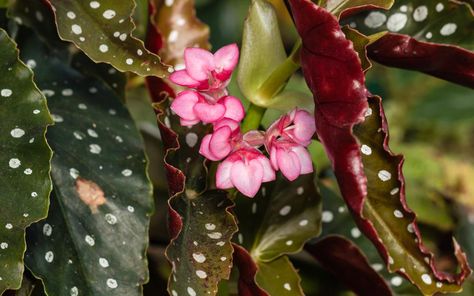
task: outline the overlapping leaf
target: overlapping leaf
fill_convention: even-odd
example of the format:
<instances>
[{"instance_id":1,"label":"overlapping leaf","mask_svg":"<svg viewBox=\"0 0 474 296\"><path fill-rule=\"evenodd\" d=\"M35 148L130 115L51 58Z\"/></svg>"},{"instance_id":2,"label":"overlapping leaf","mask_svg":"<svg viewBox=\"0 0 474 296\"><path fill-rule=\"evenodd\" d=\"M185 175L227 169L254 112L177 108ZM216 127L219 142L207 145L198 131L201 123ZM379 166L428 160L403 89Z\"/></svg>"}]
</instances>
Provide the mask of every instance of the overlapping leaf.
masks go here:
<instances>
[{"instance_id":1,"label":"overlapping leaf","mask_svg":"<svg viewBox=\"0 0 474 296\"><path fill-rule=\"evenodd\" d=\"M312 174L304 175L291 183L280 176L276 182L264 185L254 199L245 199L239 195L235 211L239 221L239 232L237 236L236 243L244 246L251 256L258 270L256 274L257 284L271 295L281 295L301 295L301 289L298 283L298 277L290 262L283 255L300 251L306 241L318 235L320 231L321 213L321 202L319 194L315 187ZM278 280L268 277L272 270L283 269L288 271L287 273L279 272Z\"/></svg>"},{"instance_id":2,"label":"overlapping leaf","mask_svg":"<svg viewBox=\"0 0 474 296\"><path fill-rule=\"evenodd\" d=\"M395 0L322 0L320 5L332 13L338 18L344 13L351 13L354 11L366 10L370 9L377 8L389 9L393 4Z\"/></svg>"},{"instance_id":3,"label":"overlapping leaf","mask_svg":"<svg viewBox=\"0 0 474 296\"><path fill-rule=\"evenodd\" d=\"M396 5L389 11L382 11L378 10L359 14L343 21L365 34L370 34L386 30L391 32L368 48L368 54L370 58L380 63L390 66L421 71L428 74L474 88L474 55L472 51L474 47L474 17L472 7L457 1L444 0L440 1L428 1L416 0L414 1L397 1Z\"/></svg>"},{"instance_id":4,"label":"overlapping leaf","mask_svg":"<svg viewBox=\"0 0 474 296\"><path fill-rule=\"evenodd\" d=\"M1 140L0 173L0 179L2 190L0 197L1 206L0 211L0 295L7 289L20 287L24 268L23 257L26 248L25 241L25 228L46 216L49 202L48 198L51 191L50 164L52 153L45 139L46 127L52 123L44 97L34 83L31 70L19 60L19 54L15 44L9 37L6 32L0 29L0 80L0 116L2 123L0 127Z\"/></svg>"},{"instance_id":5,"label":"overlapping leaf","mask_svg":"<svg viewBox=\"0 0 474 296\"><path fill-rule=\"evenodd\" d=\"M370 97L366 89L362 68L356 53L339 28L337 20L326 11L306 0L290 0L291 6L297 28L303 40L302 63L305 77L315 97L316 109L316 123L319 138L323 144L332 162L342 193L360 228L372 241L387 262L390 270L396 270L410 279L425 295L440 292L458 291L463 280L470 272L464 255L455 244L456 255L461 265L461 273L455 276L439 272L434 266L433 257L423 245L414 220L414 215L407 207L404 195L404 180L401 171L402 158L392 154L388 147L387 125L379 97Z\"/></svg>"},{"instance_id":6,"label":"overlapping leaf","mask_svg":"<svg viewBox=\"0 0 474 296\"><path fill-rule=\"evenodd\" d=\"M29 249L26 260L29 269L43 281L48 294L95 295L106 295L113 293L132 295L140 295L142 285L147 279L148 274L145 255L148 239L148 222L152 210L151 185L146 174L146 162L140 137L128 112L115 92L101 81L83 74L59 58L68 54L51 52L48 47L25 29L19 36L22 53L22 59L36 62L35 72L38 84L46 95L56 124L48 133L48 139L55 153L52 172L54 187L51 210L46 220L31 227L28 236Z\"/></svg>"},{"instance_id":7,"label":"overlapping leaf","mask_svg":"<svg viewBox=\"0 0 474 296\"><path fill-rule=\"evenodd\" d=\"M204 159L198 152L201 138L208 132L209 127L201 125L196 125L192 128L182 127L177 116L172 114L169 108L169 99L174 97L174 90L163 80L151 76L147 81L150 93L155 105L155 109L158 115L158 123L166 151L165 158L165 166L167 173L170 196L169 204L170 221L169 225L172 238L171 242L167 249L166 254L172 265L172 275L169 280L168 289L171 295L216 295L219 280L229 278L232 265L231 261L233 250L230 241L237 228L235 220L229 211L233 204L227 196L227 192L216 190L207 190L207 170L204 164ZM183 18L187 21L191 21L189 25L201 33L197 37L178 29L186 38L175 45L181 47L178 52L183 52L185 47L189 47L199 40L200 44L207 47L207 30L194 17L193 1L178 1L169 7L161 7L156 14L174 18ZM160 32L156 26L151 23L147 40L147 47L156 52L163 49L173 63L182 63L182 57L175 56L167 50L175 47L171 45L167 46L163 44L173 39L171 31L166 39L162 39Z\"/></svg>"},{"instance_id":8,"label":"overlapping leaf","mask_svg":"<svg viewBox=\"0 0 474 296\"><path fill-rule=\"evenodd\" d=\"M383 279L369 264L366 258L359 248L350 241L340 236L335 235L324 238L315 244L307 245L305 248L324 268L332 273L349 287L358 295L392 295L391 291Z\"/></svg>"},{"instance_id":9,"label":"overlapping leaf","mask_svg":"<svg viewBox=\"0 0 474 296\"><path fill-rule=\"evenodd\" d=\"M143 76L152 76L165 77L168 73L168 66L162 64L160 58L146 49L142 41L133 37L132 33L135 27L131 17L136 3L132 0L117 1L113 0L90 1L70 0L48 0L54 10L58 31L62 39L72 42L89 56L93 61L109 63L121 71L130 71Z\"/></svg>"}]
</instances>

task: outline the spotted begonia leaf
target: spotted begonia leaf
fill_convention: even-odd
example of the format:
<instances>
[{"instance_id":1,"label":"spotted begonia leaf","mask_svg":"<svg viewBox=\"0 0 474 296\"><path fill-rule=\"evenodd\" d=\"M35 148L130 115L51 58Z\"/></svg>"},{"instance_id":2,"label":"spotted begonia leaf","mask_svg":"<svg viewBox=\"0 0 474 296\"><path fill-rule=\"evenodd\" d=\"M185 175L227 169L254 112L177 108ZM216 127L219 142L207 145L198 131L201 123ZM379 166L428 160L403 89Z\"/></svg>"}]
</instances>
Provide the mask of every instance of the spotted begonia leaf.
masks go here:
<instances>
[{"instance_id":1,"label":"spotted begonia leaf","mask_svg":"<svg viewBox=\"0 0 474 296\"><path fill-rule=\"evenodd\" d=\"M89 56L93 61L109 63L121 71L129 71L144 76L152 76L165 77L168 73L168 66L162 64L160 58L146 49L142 41L134 37L132 33L135 27L131 17L136 3L132 0L117 1L113 0L88 1L72 0L48 0L54 10L58 31L62 39L72 42Z\"/></svg>"},{"instance_id":2,"label":"spotted begonia leaf","mask_svg":"<svg viewBox=\"0 0 474 296\"><path fill-rule=\"evenodd\" d=\"M397 1L396 5L389 11L379 11L363 12L343 21L365 34L370 34L386 30L391 32L368 48L368 56L375 61L390 66L421 71L425 73L473 88L474 84L474 52L474 17L472 8L466 4L454 1L443 0L437 1L417 1Z\"/></svg>"},{"instance_id":3,"label":"spotted begonia leaf","mask_svg":"<svg viewBox=\"0 0 474 296\"><path fill-rule=\"evenodd\" d=\"M151 186L146 173L146 162L140 137L128 112L116 94L102 81L79 72L58 56L67 55L54 53L34 35L22 29L19 40L23 60L36 61L35 73L36 81L46 96L56 125L48 131L48 140L54 151L52 175L54 187L51 210L46 220L32 226L28 233L28 252L25 260L29 269L44 282L46 293L53 295L108 295L112 293L128 295L140 295L142 285L148 278L145 253L148 242L148 224L153 205Z\"/></svg>"},{"instance_id":4,"label":"spotted begonia leaf","mask_svg":"<svg viewBox=\"0 0 474 296\"><path fill-rule=\"evenodd\" d=\"M322 0L320 5L332 13L338 18L344 13L349 10L365 10L377 8L389 9L394 3L394 0Z\"/></svg>"},{"instance_id":5,"label":"spotted begonia leaf","mask_svg":"<svg viewBox=\"0 0 474 296\"><path fill-rule=\"evenodd\" d=\"M198 47L206 49L210 49L210 45L208 41L210 32L208 26L200 21L196 16L194 4L194 0L175 0L171 2L162 0L151 0L153 12L151 10L150 21L159 32L161 36L163 45L158 53L165 63L181 69L184 65L183 55L184 57L184 49L188 47Z\"/></svg>"},{"instance_id":6,"label":"spotted begonia leaf","mask_svg":"<svg viewBox=\"0 0 474 296\"><path fill-rule=\"evenodd\" d=\"M297 29L303 39L302 60L303 71L308 84L314 95L316 107L316 123L318 136L330 158L344 198L363 233L372 241L386 261L391 271L397 271L407 277L425 294L459 291L461 284L470 271L465 258L460 250L456 247L456 255L461 265L461 273L456 276L439 272L435 267L433 257L424 246L415 222L415 215L409 210L405 201L404 180L401 170L403 158L392 154L388 147L387 124L379 97L370 97L365 85L365 80L360 62L355 51L340 29L337 19L326 11L307 0L290 0L291 6Z\"/></svg>"},{"instance_id":7,"label":"spotted begonia leaf","mask_svg":"<svg viewBox=\"0 0 474 296\"><path fill-rule=\"evenodd\" d=\"M356 245L350 241L340 236L334 235L326 237L314 244L310 244L306 245L305 250L311 254L321 265L349 287L358 295L392 295L391 291L384 280L369 264L366 258Z\"/></svg>"},{"instance_id":8,"label":"spotted begonia leaf","mask_svg":"<svg viewBox=\"0 0 474 296\"><path fill-rule=\"evenodd\" d=\"M34 83L31 70L19 60L19 54L15 44L9 37L6 32L0 29L0 80L0 111L2 123L0 127L1 140L0 173L2 192L0 196L0 295L7 289L14 289L20 287L24 269L23 258L26 247L25 240L25 228L46 216L49 202L48 198L51 191L50 164L52 153L45 139L46 127L52 123L44 97Z\"/></svg>"},{"instance_id":9,"label":"spotted begonia leaf","mask_svg":"<svg viewBox=\"0 0 474 296\"><path fill-rule=\"evenodd\" d=\"M277 279L267 277L275 266L286 266L285 270L294 270L288 260L282 259L282 255L299 252L302 248L306 241L318 235L320 231L321 213L321 199L313 180L313 174L308 174L299 177L297 180L290 182L279 175L277 181L264 185L254 199L246 199L241 196L236 197L238 201L235 210L236 215L239 220L239 232L236 236L236 243L244 247L251 256L258 270L256 275L257 283L262 289L273 295L272 291L286 290L286 295L302 295L299 286L289 284L292 288L288 290L284 288L288 282L296 283L297 274L293 271ZM276 259L280 263L273 263Z\"/></svg>"},{"instance_id":10,"label":"spotted begonia leaf","mask_svg":"<svg viewBox=\"0 0 474 296\"><path fill-rule=\"evenodd\" d=\"M282 256L270 262L258 262L258 271L256 275L256 283L267 291L269 295L301 295L301 296L305 295L300 285L301 280L297 272L291 263L287 256Z\"/></svg>"},{"instance_id":11,"label":"spotted begonia leaf","mask_svg":"<svg viewBox=\"0 0 474 296\"><path fill-rule=\"evenodd\" d=\"M240 89L247 99L258 106L268 107L271 98L260 97L259 90L262 85L276 69L279 65L283 63L287 57L279 29L277 15L272 5L265 0L256 0L251 3L248 16L244 23L242 43L241 56L238 68L238 75L237 77Z\"/></svg>"}]
</instances>

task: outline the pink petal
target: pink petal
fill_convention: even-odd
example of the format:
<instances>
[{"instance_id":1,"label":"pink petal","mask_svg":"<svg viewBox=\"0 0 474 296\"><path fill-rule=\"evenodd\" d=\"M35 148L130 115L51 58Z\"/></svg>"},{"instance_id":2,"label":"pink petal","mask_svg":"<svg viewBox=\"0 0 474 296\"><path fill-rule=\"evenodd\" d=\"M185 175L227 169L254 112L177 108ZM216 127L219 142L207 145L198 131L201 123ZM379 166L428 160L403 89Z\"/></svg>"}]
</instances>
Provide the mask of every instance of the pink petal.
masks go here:
<instances>
[{"instance_id":1,"label":"pink petal","mask_svg":"<svg viewBox=\"0 0 474 296\"><path fill-rule=\"evenodd\" d=\"M225 114L224 115L225 118L229 118L239 122L243 119L245 115L245 111L241 101L237 98L232 96L227 96L224 98L219 100L219 103L221 103L225 106L226 110Z\"/></svg>"},{"instance_id":2,"label":"pink petal","mask_svg":"<svg viewBox=\"0 0 474 296\"><path fill-rule=\"evenodd\" d=\"M186 48L184 53L184 57L186 69L187 73L195 80L199 81L208 80L210 72L214 70L214 56L209 52L203 49L197 48Z\"/></svg>"},{"instance_id":3,"label":"pink petal","mask_svg":"<svg viewBox=\"0 0 474 296\"><path fill-rule=\"evenodd\" d=\"M225 112L225 108L223 105L219 104L210 104L206 102L202 102L195 104L195 105L193 109L198 118L205 123L211 123L216 121L222 118Z\"/></svg>"},{"instance_id":4,"label":"pink petal","mask_svg":"<svg viewBox=\"0 0 474 296\"><path fill-rule=\"evenodd\" d=\"M263 156L257 159L260 163L262 165L263 171L263 175L262 182L268 182L273 181L276 179L276 175L274 169L273 169L269 159L267 157Z\"/></svg>"},{"instance_id":5,"label":"pink petal","mask_svg":"<svg viewBox=\"0 0 474 296\"><path fill-rule=\"evenodd\" d=\"M209 147L210 146L209 144L212 137L212 134L208 134L202 139L199 151L199 153L208 159L213 161L217 161L223 158L216 157L210 150Z\"/></svg>"},{"instance_id":6,"label":"pink petal","mask_svg":"<svg viewBox=\"0 0 474 296\"><path fill-rule=\"evenodd\" d=\"M301 167L300 175L301 174L305 174L312 173L314 169L313 170L313 165L311 156L308 150L304 147L300 146L296 146L291 150L298 156Z\"/></svg>"},{"instance_id":7,"label":"pink petal","mask_svg":"<svg viewBox=\"0 0 474 296\"><path fill-rule=\"evenodd\" d=\"M169 78L172 82L178 85L184 86L192 88L198 87L200 84L200 82L195 80L189 76L186 70L179 70L172 73Z\"/></svg>"},{"instance_id":8,"label":"pink petal","mask_svg":"<svg viewBox=\"0 0 474 296\"><path fill-rule=\"evenodd\" d=\"M259 147L264 144L265 137L264 132L255 130L251 130L243 135L243 140L253 147Z\"/></svg>"},{"instance_id":9,"label":"pink petal","mask_svg":"<svg viewBox=\"0 0 474 296\"><path fill-rule=\"evenodd\" d=\"M225 117L214 123L214 131L215 131L222 127L226 126L230 128L233 132L234 131L240 128L239 122L236 121L228 118L226 118Z\"/></svg>"},{"instance_id":10,"label":"pink petal","mask_svg":"<svg viewBox=\"0 0 474 296\"><path fill-rule=\"evenodd\" d=\"M219 159L223 159L225 157L231 152L232 148L231 144L230 143L230 139L232 131L228 126L225 126L215 131L210 140L209 146L210 152L214 155Z\"/></svg>"},{"instance_id":11,"label":"pink petal","mask_svg":"<svg viewBox=\"0 0 474 296\"><path fill-rule=\"evenodd\" d=\"M262 182L263 176L263 169L261 164L256 160L252 160L246 166L243 161L239 161L235 162L231 169L231 180L234 186L243 194L249 197L254 197L257 193L260 188Z\"/></svg>"},{"instance_id":12,"label":"pink petal","mask_svg":"<svg viewBox=\"0 0 474 296\"><path fill-rule=\"evenodd\" d=\"M294 122L295 127L293 131L293 134L296 140L302 144L309 145L309 143L316 130L315 125L315 118L306 111L302 110L298 110L295 115Z\"/></svg>"},{"instance_id":13,"label":"pink petal","mask_svg":"<svg viewBox=\"0 0 474 296\"><path fill-rule=\"evenodd\" d=\"M277 170L278 172L279 168L277 158L277 148L273 146L271 149L270 154L270 159L272 166L276 172Z\"/></svg>"},{"instance_id":14,"label":"pink petal","mask_svg":"<svg viewBox=\"0 0 474 296\"><path fill-rule=\"evenodd\" d=\"M186 120L181 118L180 121L180 125L182 126L193 127L191 126L195 125L201 121L199 119L195 120Z\"/></svg>"},{"instance_id":15,"label":"pink petal","mask_svg":"<svg viewBox=\"0 0 474 296\"><path fill-rule=\"evenodd\" d=\"M276 158L277 156L278 165L283 175L290 181L295 180L300 174L301 170L301 166L297 154L291 151L283 149L277 149Z\"/></svg>"},{"instance_id":16,"label":"pink petal","mask_svg":"<svg viewBox=\"0 0 474 296\"><path fill-rule=\"evenodd\" d=\"M218 50L218 51L214 53L214 59L215 65L217 70L223 70L227 72L232 72L236 66L238 62L239 56L239 50L238 46L234 43L223 47Z\"/></svg>"},{"instance_id":17,"label":"pink petal","mask_svg":"<svg viewBox=\"0 0 474 296\"><path fill-rule=\"evenodd\" d=\"M231 161L227 159L225 160L219 164L216 173L216 187L220 189L228 189L234 187L231 180L231 170L234 164L235 163Z\"/></svg>"},{"instance_id":18,"label":"pink petal","mask_svg":"<svg viewBox=\"0 0 474 296\"><path fill-rule=\"evenodd\" d=\"M192 91L184 91L179 94L173 101L170 108L181 118L185 120L192 121L198 119L193 109L196 104L199 100L199 96L196 92Z\"/></svg>"}]
</instances>

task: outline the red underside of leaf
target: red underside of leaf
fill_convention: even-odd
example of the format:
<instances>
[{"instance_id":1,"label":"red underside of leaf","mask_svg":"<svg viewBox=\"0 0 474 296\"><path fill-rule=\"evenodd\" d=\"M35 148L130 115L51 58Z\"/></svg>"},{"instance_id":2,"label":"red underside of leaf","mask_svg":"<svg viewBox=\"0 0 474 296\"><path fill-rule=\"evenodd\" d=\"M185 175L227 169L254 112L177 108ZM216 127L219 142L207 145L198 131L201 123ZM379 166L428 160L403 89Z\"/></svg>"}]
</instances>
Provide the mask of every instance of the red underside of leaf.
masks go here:
<instances>
[{"instance_id":1,"label":"red underside of leaf","mask_svg":"<svg viewBox=\"0 0 474 296\"><path fill-rule=\"evenodd\" d=\"M158 120L158 125L165 150L165 166L168 182L168 188L170 196L172 196L184 190L185 176L182 171L173 166L166 161L168 153L172 150L179 149L178 135L174 131ZM153 103L161 103L170 97L175 97L174 90L161 78L148 76L146 80L147 87L149 91L151 99ZM163 46L163 40L161 35L155 26L150 22L147 29L146 44L146 48L157 55L159 51ZM181 230L183 223L179 214L170 206L169 209L169 230L172 238L176 238ZM149 10L150 16L157 12L152 0L149 3ZM162 112L156 110L158 119Z\"/></svg>"},{"instance_id":2,"label":"red underside of leaf","mask_svg":"<svg viewBox=\"0 0 474 296\"><path fill-rule=\"evenodd\" d=\"M238 286L239 296L268 296L268 294L264 291L258 287L255 281L255 277L257 272L257 267L254 261L246 249L236 244L233 244L234 251L233 256L234 265L235 264L239 270L239 279Z\"/></svg>"},{"instance_id":3,"label":"red underside of leaf","mask_svg":"<svg viewBox=\"0 0 474 296\"><path fill-rule=\"evenodd\" d=\"M370 59L387 66L420 71L430 75L472 88L474 88L474 52L455 46L422 42L418 41L410 36L392 33L389 33L368 47L368 55Z\"/></svg>"},{"instance_id":4,"label":"red underside of leaf","mask_svg":"<svg viewBox=\"0 0 474 296\"><path fill-rule=\"evenodd\" d=\"M316 106L315 111L317 134L323 144L330 159L343 196L361 230L373 243L387 262L388 258L387 249L381 241L373 224L363 216L364 203L368 192L367 178L365 174L358 140L353 132L354 127L364 122L365 118L365 113L368 109L368 99L370 95L365 86L365 80L360 61L350 41L346 40L335 17L325 10L319 7L308 0L289 0L297 29L303 41L303 47L301 52L302 68L306 81L314 96ZM383 150L388 164L394 164L398 169L398 179L400 183L400 199L407 217L414 222L415 216L409 209L406 203L404 193L404 179L401 171L403 157L393 155L388 146L388 129L381 101L378 101L379 110L374 110L380 118L379 129L384 133ZM434 265L433 255L423 246L416 225L414 226L420 252L427 255L430 259L430 266L437 279L459 284L469 275L470 271L464 255L457 256L460 263L462 272L456 276L437 271ZM371 101L376 98L372 96Z\"/></svg>"},{"instance_id":5,"label":"red underside of leaf","mask_svg":"<svg viewBox=\"0 0 474 296\"><path fill-rule=\"evenodd\" d=\"M351 241L339 236L329 236L314 244L305 246L305 250L311 254L324 268L333 274L353 291L358 295L377 295L384 296L393 294L382 277L376 271L372 269L363 253Z\"/></svg>"}]
</instances>

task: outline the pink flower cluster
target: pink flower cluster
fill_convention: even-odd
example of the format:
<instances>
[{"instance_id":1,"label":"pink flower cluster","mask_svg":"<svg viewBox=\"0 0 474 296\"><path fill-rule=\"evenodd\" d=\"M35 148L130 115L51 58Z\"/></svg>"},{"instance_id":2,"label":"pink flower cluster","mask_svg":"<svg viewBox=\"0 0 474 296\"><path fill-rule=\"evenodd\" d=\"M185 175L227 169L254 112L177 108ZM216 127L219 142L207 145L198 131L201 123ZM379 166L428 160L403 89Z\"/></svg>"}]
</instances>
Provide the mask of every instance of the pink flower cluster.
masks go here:
<instances>
[{"instance_id":1,"label":"pink flower cluster","mask_svg":"<svg viewBox=\"0 0 474 296\"><path fill-rule=\"evenodd\" d=\"M266 132L253 130L243 134L240 129L240 124L246 113L240 100L228 95L227 87L234 69L238 63L239 51L237 45L233 44L221 48L214 54L200 48L189 48L185 50L184 58L186 69L174 72L169 79L176 84L190 88L178 94L172 103L171 108L180 118L182 126L191 126L200 122L213 124L213 132L202 139L199 153L211 161L222 161L218 166L216 176L216 187L222 189L236 188L243 194L249 197L254 197L260 188L262 183L272 181L276 178L275 172L280 171L288 180L293 181L300 175L313 172L312 160L307 148L315 131L314 119L307 111L296 109L284 115L271 125ZM265 147L270 159L262 153L260 147Z\"/></svg>"}]
</instances>

